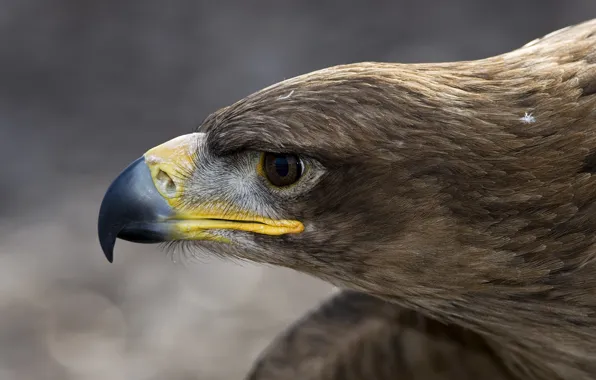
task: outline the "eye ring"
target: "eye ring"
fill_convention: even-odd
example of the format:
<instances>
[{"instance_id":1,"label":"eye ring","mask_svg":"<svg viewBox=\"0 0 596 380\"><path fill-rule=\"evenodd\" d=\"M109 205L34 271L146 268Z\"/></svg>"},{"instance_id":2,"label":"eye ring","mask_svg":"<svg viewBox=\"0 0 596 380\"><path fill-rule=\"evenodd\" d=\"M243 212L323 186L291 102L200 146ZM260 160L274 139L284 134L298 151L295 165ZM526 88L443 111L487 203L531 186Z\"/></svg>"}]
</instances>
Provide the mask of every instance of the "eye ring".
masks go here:
<instances>
[{"instance_id":1,"label":"eye ring","mask_svg":"<svg viewBox=\"0 0 596 380\"><path fill-rule=\"evenodd\" d=\"M305 166L302 160L299 156L294 154L280 153L264 152L261 157L260 170L264 176L272 186L283 188L293 185L299 181L304 172Z\"/></svg>"}]
</instances>

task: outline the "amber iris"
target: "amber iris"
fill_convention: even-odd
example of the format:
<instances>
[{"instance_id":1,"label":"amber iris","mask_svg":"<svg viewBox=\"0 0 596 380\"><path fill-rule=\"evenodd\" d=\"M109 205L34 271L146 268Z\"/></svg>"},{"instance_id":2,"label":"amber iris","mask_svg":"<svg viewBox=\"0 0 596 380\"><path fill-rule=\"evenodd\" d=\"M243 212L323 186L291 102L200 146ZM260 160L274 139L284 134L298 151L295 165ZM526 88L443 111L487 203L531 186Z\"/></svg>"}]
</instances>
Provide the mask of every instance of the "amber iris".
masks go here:
<instances>
[{"instance_id":1,"label":"amber iris","mask_svg":"<svg viewBox=\"0 0 596 380\"><path fill-rule=\"evenodd\" d=\"M300 178L302 176L304 167L302 162L298 156L291 154L287 154L265 153L263 165L264 173L271 184L277 187L282 187L289 186L297 182Z\"/></svg>"}]
</instances>

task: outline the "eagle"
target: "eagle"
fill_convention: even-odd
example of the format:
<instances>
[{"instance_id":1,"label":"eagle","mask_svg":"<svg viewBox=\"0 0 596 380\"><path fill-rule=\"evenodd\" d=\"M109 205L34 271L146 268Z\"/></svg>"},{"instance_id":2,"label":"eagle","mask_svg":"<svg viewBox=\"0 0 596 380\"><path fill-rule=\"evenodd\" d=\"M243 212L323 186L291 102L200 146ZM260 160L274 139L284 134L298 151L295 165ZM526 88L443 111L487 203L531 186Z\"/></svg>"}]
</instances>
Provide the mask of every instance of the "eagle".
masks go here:
<instances>
[{"instance_id":1,"label":"eagle","mask_svg":"<svg viewBox=\"0 0 596 380\"><path fill-rule=\"evenodd\" d=\"M367 62L331 67L291 78L263 89L209 115L193 133L180 136L151 149L127 167L108 188L99 211L98 232L102 249L111 262L116 238L134 242L181 244L194 255L212 255L290 268L325 280L343 290L282 333L256 362L247 377L252 380L295 379L513 379L584 380L596 378L596 19L551 33L511 52L475 61L409 64Z\"/></svg>"}]
</instances>

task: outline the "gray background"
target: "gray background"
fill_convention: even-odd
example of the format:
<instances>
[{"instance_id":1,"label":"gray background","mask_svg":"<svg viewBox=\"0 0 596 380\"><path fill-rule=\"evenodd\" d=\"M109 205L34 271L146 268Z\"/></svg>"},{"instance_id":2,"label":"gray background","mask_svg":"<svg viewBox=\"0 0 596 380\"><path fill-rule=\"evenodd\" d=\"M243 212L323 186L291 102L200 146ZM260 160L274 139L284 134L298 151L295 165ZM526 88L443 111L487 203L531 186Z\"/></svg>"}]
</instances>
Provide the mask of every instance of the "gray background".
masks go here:
<instances>
[{"instance_id":1,"label":"gray background","mask_svg":"<svg viewBox=\"0 0 596 380\"><path fill-rule=\"evenodd\" d=\"M238 379L275 334L333 290L329 286L311 278L285 270L211 261L191 263L171 259L156 247L119 243L115 263L110 266L101 254L96 237L96 217L101 198L111 179L128 163L150 147L191 130L211 112L271 83L330 65L368 60L413 62L474 59L505 52L556 29L596 16L596 1L547 0L367 1L225 1L0 0L0 380L51 379L129 379Z\"/></svg>"}]
</instances>

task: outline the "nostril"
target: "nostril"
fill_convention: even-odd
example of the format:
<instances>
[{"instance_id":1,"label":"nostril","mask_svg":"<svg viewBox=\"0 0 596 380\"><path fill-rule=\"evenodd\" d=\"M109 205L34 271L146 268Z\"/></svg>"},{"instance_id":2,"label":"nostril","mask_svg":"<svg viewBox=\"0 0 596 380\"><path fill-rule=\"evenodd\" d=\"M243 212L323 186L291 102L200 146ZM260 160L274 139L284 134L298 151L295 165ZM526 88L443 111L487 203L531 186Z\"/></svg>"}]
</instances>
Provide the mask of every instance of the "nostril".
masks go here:
<instances>
[{"instance_id":1,"label":"nostril","mask_svg":"<svg viewBox=\"0 0 596 380\"><path fill-rule=\"evenodd\" d=\"M163 170L159 170L155 178L156 185L158 189L163 195L168 197L172 197L176 195L176 186L174 182L170 176L165 172Z\"/></svg>"}]
</instances>

